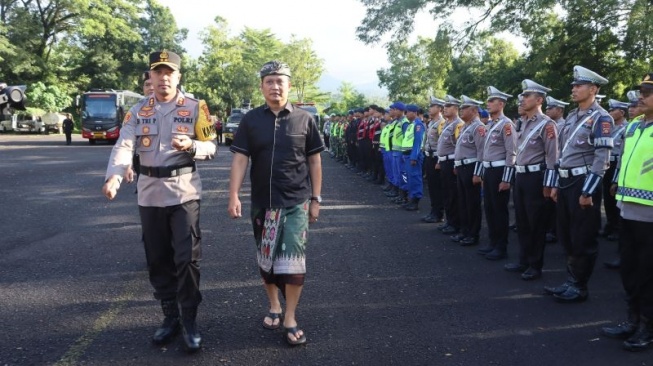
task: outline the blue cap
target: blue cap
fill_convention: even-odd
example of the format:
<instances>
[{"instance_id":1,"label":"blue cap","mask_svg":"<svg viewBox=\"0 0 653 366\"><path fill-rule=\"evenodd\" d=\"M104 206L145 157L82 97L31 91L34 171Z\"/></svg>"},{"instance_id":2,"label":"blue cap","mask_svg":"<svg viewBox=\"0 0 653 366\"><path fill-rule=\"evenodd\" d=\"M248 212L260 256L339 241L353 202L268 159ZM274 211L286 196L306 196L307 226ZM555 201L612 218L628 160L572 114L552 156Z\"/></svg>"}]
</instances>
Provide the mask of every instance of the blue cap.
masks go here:
<instances>
[{"instance_id":1,"label":"blue cap","mask_svg":"<svg viewBox=\"0 0 653 366\"><path fill-rule=\"evenodd\" d=\"M486 110L479 107L479 114L480 118L489 118L489 112Z\"/></svg>"},{"instance_id":2,"label":"blue cap","mask_svg":"<svg viewBox=\"0 0 653 366\"><path fill-rule=\"evenodd\" d=\"M353 110L349 110L348 113L349 115L353 115L354 114L354 110L352 109Z\"/></svg>"},{"instance_id":3,"label":"blue cap","mask_svg":"<svg viewBox=\"0 0 653 366\"><path fill-rule=\"evenodd\" d=\"M419 110L419 107L417 105L411 104L409 104L405 106L405 110L411 112L415 112L416 114Z\"/></svg>"},{"instance_id":4,"label":"blue cap","mask_svg":"<svg viewBox=\"0 0 653 366\"><path fill-rule=\"evenodd\" d=\"M406 107L404 103L400 101L396 101L389 107L392 109L396 109L401 111L405 111L406 109Z\"/></svg>"}]
</instances>

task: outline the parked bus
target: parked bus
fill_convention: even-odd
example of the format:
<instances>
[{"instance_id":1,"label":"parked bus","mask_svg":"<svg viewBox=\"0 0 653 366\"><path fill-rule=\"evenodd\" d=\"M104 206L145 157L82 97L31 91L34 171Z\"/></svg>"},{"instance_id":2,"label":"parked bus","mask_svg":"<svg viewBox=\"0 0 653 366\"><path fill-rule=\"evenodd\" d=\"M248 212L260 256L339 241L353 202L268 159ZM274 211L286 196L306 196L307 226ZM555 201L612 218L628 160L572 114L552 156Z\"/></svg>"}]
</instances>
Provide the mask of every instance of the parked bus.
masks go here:
<instances>
[{"instance_id":1,"label":"parked bus","mask_svg":"<svg viewBox=\"0 0 653 366\"><path fill-rule=\"evenodd\" d=\"M81 117L82 137L89 139L89 144L95 144L97 140L105 140L111 143L115 143L119 136L121 126L125 115L129 110L133 106L141 100L143 96L134 92L122 90L111 90L93 89L77 97L77 104L80 110Z\"/></svg>"}]
</instances>

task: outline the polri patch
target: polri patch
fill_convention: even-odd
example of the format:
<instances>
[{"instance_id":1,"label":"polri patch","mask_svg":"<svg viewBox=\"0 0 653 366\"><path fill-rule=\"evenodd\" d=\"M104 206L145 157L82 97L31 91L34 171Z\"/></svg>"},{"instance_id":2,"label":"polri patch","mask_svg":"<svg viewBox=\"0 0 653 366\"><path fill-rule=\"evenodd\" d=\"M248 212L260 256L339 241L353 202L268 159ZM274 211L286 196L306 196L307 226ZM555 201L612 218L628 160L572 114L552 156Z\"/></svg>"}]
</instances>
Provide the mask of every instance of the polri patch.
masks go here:
<instances>
[{"instance_id":1,"label":"polri patch","mask_svg":"<svg viewBox=\"0 0 653 366\"><path fill-rule=\"evenodd\" d=\"M506 123L504 127L504 131L506 136L511 136L512 132L512 129L510 123Z\"/></svg>"},{"instance_id":2,"label":"polri patch","mask_svg":"<svg viewBox=\"0 0 653 366\"><path fill-rule=\"evenodd\" d=\"M127 123L132 117L132 114L130 110L125 116L123 120L123 124Z\"/></svg>"},{"instance_id":3,"label":"polri patch","mask_svg":"<svg viewBox=\"0 0 653 366\"><path fill-rule=\"evenodd\" d=\"M556 132L555 128L553 124L547 124L545 131L546 131L547 138L551 139L555 138Z\"/></svg>"}]
</instances>

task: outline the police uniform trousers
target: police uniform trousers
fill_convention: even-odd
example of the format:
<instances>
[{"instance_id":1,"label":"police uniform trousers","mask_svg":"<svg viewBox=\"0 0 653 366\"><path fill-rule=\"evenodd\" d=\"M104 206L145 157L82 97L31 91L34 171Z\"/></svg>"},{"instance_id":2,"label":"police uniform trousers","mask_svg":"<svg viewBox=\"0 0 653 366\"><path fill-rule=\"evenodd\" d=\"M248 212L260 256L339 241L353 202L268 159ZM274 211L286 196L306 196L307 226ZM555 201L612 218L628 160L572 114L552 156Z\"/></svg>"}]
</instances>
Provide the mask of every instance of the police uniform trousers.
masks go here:
<instances>
[{"instance_id":1,"label":"police uniform trousers","mask_svg":"<svg viewBox=\"0 0 653 366\"><path fill-rule=\"evenodd\" d=\"M398 188L402 189L403 184L402 171L402 151L392 151L392 173L394 181L391 183Z\"/></svg>"},{"instance_id":2,"label":"police uniform trousers","mask_svg":"<svg viewBox=\"0 0 653 366\"><path fill-rule=\"evenodd\" d=\"M367 159L365 155L365 139L359 139L358 141L357 150L357 154L358 168L363 171L366 171L368 167L367 164Z\"/></svg>"},{"instance_id":3,"label":"police uniform trousers","mask_svg":"<svg viewBox=\"0 0 653 366\"><path fill-rule=\"evenodd\" d=\"M441 169L435 169L435 165L437 164L437 157L426 156L424 163L424 167L431 206L431 214L438 218L442 218L444 208L443 203L442 188Z\"/></svg>"},{"instance_id":4,"label":"police uniform trousers","mask_svg":"<svg viewBox=\"0 0 653 366\"><path fill-rule=\"evenodd\" d=\"M529 266L540 271L543 266L543 257L545 245L546 221L546 213L545 208L547 199L543 195L543 187L544 171L534 172L516 173L513 196L515 205L515 211L517 230L520 250L519 255L519 264Z\"/></svg>"},{"instance_id":5,"label":"police uniform trousers","mask_svg":"<svg viewBox=\"0 0 653 366\"><path fill-rule=\"evenodd\" d=\"M411 154L401 153L400 160L400 175L401 179L400 180L400 184L399 188L404 191L408 191L409 190L408 181L408 173L407 166L409 165L410 155Z\"/></svg>"},{"instance_id":6,"label":"police uniform trousers","mask_svg":"<svg viewBox=\"0 0 653 366\"><path fill-rule=\"evenodd\" d=\"M384 164L383 157L380 147L378 143L373 143L372 157L373 169L372 167L373 176L378 180L383 180L385 176Z\"/></svg>"},{"instance_id":7,"label":"police uniform trousers","mask_svg":"<svg viewBox=\"0 0 653 366\"><path fill-rule=\"evenodd\" d=\"M331 148L330 143L330 136L326 134L324 136L324 143L327 149L330 149Z\"/></svg>"},{"instance_id":8,"label":"police uniform trousers","mask_svg":"<svg viewBox=\"0 0 653 366\"><path fill-rule=\"evenodd\" d=\"M409 193L408 196L411 199L421 199L423 196L423 171L422 169L424 160L424 156L421 152L418 154L418 158L415 165L412 165L411 162L410 155L404 155L406 160L405 167L406 172L407 176L407 189Z\"/></svg>"},{"instance_id":9,"label":"police uniform trousers","mask_svg":"<svg viewBox=\"0 0 653 366\"><path fill-rule=\"evenodd\" d=\"M623 286L626 293L626 298L629 311L637 315L641 315L649 319L653 319L653 234L653 222L645 222L622 219L619 242L621 262L620 271Z\"/></svg>"},{"instance_id":10,"label":"police uniform trousers","mask_svg":"<svg viewBox=\"0 0 653 366\"><path fill-rule=\"evenodd\" d=\"M508 206L510 198L510 189L499 192L499 186L503 178L504 167L491 167L484 170L483 184L484 192L484 206L490 241L490 246L495 249L505 252L508 244L509 224L509 211Z\"/></svg>"},{"instance_id":11,"label":"police uniform trousers","mask_svg":"<svg viewBox=\"0 0 653 366\"><path fill-rule=\"evenodd\" d=\"M475 163L458 166L456 169L457 175L458 196L461 234L466 237L470 237L478 239L480 231L482 218L481 199L481 184L473 184L473 176Z\"/></svg>"},{"instance_id":12,"label":"police uniform trousers","mask_svg":"<svg viewBox=\"0 0 653 366\"><path fill-rule=\"evenodd\" d=\"M349 161L352 166L356 166L357 162L357 147L355 143L355 138L349 140L347 146L347 153Z\"/></svg>"},{"instance_id":13,"label":"police uniform trousers","mask_svg":"<svg viewBox=\"0 0 653 366\"><path fill-rule=\"evenodd\" d=\"M153 296L157 299L165 299L176 298L182 308L193 308L198 306L202 299L199 288L200 280L200 273L199 262L201 258L201 233L199 225L200 207L200 200L194 200L177 205L165 207L149 207L139 206L145 251L149 272L150 281L155 291Z\"/></svg>"},{"instance_id":14,"label":"police uniform trousers","mask_svg":"<svg viewBox=\"0 0 653 366\"><path fill-rule=\"evenodd\" d=\"M460 229L460 222L458 202L458 197L457 178L454 172L454 160L447 160L439 163L440 164L442 183L442 194L444 198L444 208L446 216L446 224L456 229Z\"/></svg>"},{"instance_id":15,"label":"police uniform trousers","mask_svg":"<svg viewBox=\"0 0 653 366\"><path fill-rule=\"evenodd\" d=\"M592 196L593 206L585 209L581 208L579 202L586 175L566 178L560 177L559 183L557 209L558 227L558 238L565 249L567 257L567 269L572 279L580 289L585 289L593 271L595 262L598 255L598 245L597 236L600 224L602 190L600 184Z\"/></svg>"},{"instance_id":16,"label":"police uniform trousers","mask_svg":"<svg viewBox=\"0 0 653 366\"><path fill-rule=\"evenodd\" d=\"M392 151L387 151L383 148L381 149L382 153L383 165L386 179L389 183L394 185L393 164Z\"/></svg>"},{"instance_id":17,"label":"police uniform trousers","mask_svg":"<svg viewBox=\"0 0 653 366\"><path fill-rule=\"evenodd\" d=\"M609 193L616 168L617 162L613 160L605 174L602 182L603 190L603 200L606 218L605 230L608 234L614 232L618 232L620 225L620 211L617 205L616 197Z\"/></svg>"}]
</instances>

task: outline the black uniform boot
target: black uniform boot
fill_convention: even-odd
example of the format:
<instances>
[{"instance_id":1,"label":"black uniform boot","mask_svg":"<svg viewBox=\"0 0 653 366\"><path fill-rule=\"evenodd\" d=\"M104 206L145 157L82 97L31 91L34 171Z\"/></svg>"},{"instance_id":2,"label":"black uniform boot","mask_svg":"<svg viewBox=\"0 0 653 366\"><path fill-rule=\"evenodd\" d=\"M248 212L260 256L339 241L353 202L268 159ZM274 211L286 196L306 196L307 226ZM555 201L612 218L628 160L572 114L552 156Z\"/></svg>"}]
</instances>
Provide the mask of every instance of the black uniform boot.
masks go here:
<instances>
[{"instance_id":1,"label":"black uniform boot","mask_svg":"<svg viewBox=\"0 0 653 366\"><path fill-rule=\"evenodd\" d=\"M157 329L152 339L153 343L157 345L163 345L172 341L178 333L180 325L179 310L176 298L161 300L161 305L165 318L161 327Z\"/></svg>"},{"instance_id":2,"label":"black uniform boot","mask_svg":"<svg viewBox=\"0 0 653 366\"><path fill-rule=\"evenodd\" d=\"M653 321L641 315L639 326L634 334L623 343L623 346L626 350L633 351L633 352L646 350L650 346L653 341Z\"/></svg>"},{"instance_id":3,"label":"black uniform boot","mask_svg":"<svg viewBox=\"0 0 653 366\"><path fill-rule=\"evenodd\" d=\"M199 332L197 329L196 322L197 308L183 308L182 311L182 324L183 336L184 344L186 352L191 353L198 351L201 347L202 340Z\"/></svg>"},{"instance_id":4,"label":"black uniform boot","mask_svg":"<svg viewBox=\"0 0 653 366\"><path fill-rule=\"evenodd\" d=\"M416 211L418 210L418 206L420 199L416 198L413 198L405 207L404 205L405 210L410 211Z\"/></svg>"},{"instance_id":5,"label":"black uniform boot","mask_svg":"<svg viewBox=\"0 0 653 366\"><path fill-rule=\"evenodd\" d=\"M638 328L640 320L638 314L632 311L629 311L627 320L618 324L614 326L610 326L602 327L601 332L604 336L617 339L626 339L634 335Z\"/></svg>"}]
</instances>

